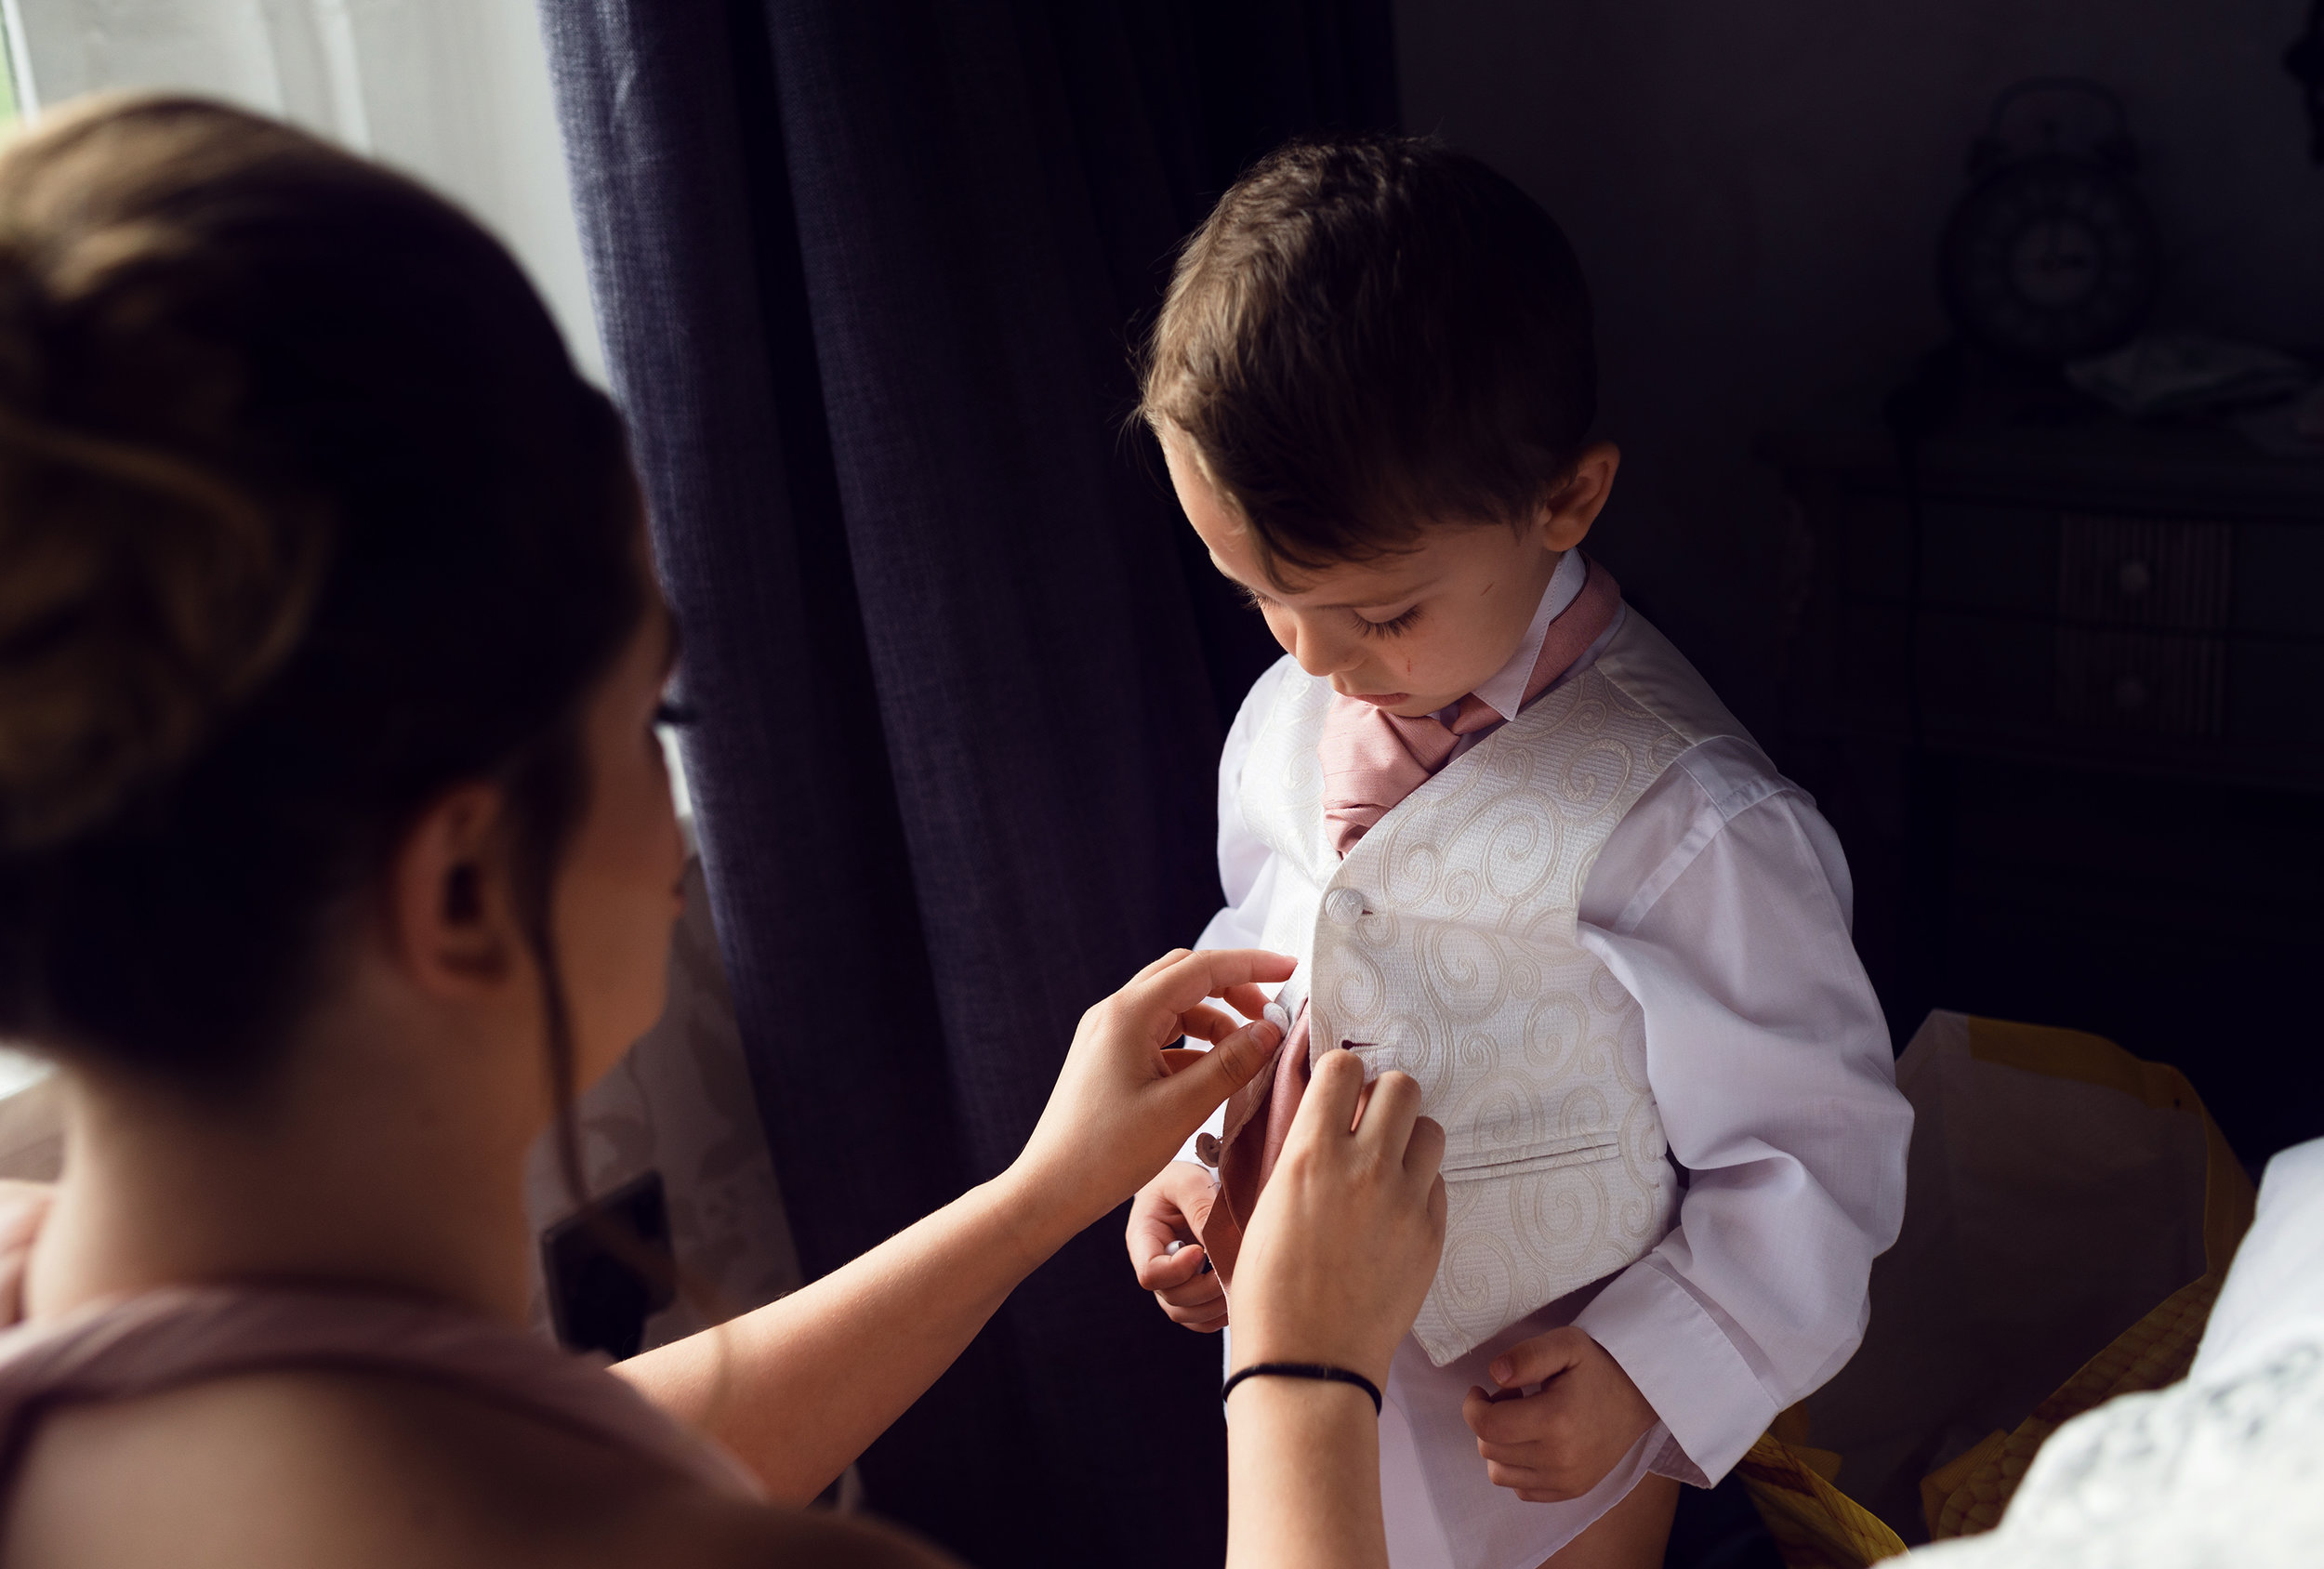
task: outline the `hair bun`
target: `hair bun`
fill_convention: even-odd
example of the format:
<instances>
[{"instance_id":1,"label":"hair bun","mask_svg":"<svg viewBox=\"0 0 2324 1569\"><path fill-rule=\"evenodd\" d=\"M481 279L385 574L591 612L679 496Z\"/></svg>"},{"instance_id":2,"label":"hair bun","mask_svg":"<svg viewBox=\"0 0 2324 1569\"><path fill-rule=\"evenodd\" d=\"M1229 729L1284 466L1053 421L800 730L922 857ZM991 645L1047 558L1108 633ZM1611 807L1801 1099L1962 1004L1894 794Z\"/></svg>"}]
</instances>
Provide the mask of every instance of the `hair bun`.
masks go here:
<instances>
[{"instance_id":1,"label":"hair bun","mask_svg":"<svg viewBox=\"0 0 2324 1569\"><path fill-rule=\"evenodd\" d=\"M142 785L168 777L191 757L226 710L255 689L297 642L321 579L324 532L261 505L237 486L169 451L46 422L20 411L31 335L1 325L0 404L0 850L18 853L54 848L105 820ZM0 297L24 286L17 269L0 261ZM0 309L0 322L24 323L20 310Z\"/></svg>"}]
</instances>

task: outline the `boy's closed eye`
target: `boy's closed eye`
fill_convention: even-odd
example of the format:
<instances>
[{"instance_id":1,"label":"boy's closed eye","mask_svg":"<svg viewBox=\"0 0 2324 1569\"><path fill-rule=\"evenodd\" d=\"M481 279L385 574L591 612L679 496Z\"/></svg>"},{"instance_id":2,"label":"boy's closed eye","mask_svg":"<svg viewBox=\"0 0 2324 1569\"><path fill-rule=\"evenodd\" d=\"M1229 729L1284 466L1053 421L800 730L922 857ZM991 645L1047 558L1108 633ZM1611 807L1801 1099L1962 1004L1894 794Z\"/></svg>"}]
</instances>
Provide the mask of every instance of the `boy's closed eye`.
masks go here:
<instances>
[{"instance_id":1,"label":"boy's closed eye","mask_svg":"<svg viewBox=\"0 0 2324 1569\"><path fill-rule=\"evenodd\" d=\"M1421 603L1414 602L1406 609L1390 616L1376 619L1353 607L1347 608L1356 624L1359 636L1393 638L1406 632L1419 619L1422 610ZM1229 580L1248 607L1262 613L1275 603L1244 583L1230 576Z\"/></svg>"},{"instance_id":2,"label":"boy's closed eye","mask_svg":"<svg viewBox=\"0 0 2324 1569\"><path fill-rule=\"evenodd\" d=\"M1422 607L1416 603L1407 609L1392 617L1382 620L1375 620L1357 614L1361 636L1392 638L1406 632L1420 618Z\"/></svg>"}]
</instances>

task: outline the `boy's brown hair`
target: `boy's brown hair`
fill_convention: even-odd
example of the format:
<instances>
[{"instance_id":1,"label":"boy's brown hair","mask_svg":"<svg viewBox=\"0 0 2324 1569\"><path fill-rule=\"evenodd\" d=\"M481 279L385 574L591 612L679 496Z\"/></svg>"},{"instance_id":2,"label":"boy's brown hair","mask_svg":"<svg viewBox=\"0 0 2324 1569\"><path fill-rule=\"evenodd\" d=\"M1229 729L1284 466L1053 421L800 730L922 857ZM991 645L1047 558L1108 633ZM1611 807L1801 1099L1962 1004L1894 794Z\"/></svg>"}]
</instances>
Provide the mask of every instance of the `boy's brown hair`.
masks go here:
<instances>
[{"instance_id":1,"label":"boy's brown hair","mask_svg":"<svg viewBox=\"0 0 2324 1569\"><path fill-rule=\"evenodd\" d=\"M1596 375L1589 293L1565 234L1537 203L1484 164L1427 138L1367 136L1295 140L1265 157L1235 182L1184 245L1143 361L1141 414L1159 433L1184 432L1210 481L1240 506L1270 574L1369 558L1405 547L1432 523L1495 521L1522 525L1564 478L1594 420Z\"/></svg>"}]
</instances>

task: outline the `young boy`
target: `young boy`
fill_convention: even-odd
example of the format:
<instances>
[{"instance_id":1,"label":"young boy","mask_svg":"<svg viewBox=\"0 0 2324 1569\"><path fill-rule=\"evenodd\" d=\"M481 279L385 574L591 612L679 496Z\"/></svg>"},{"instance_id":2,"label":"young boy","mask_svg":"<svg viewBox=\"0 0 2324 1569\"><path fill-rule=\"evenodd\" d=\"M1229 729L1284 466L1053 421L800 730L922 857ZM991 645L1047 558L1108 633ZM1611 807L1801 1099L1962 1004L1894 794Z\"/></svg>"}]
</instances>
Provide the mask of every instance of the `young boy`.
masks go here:
<instances>
[{"instance_id":1,"label":"young boy","mask_svg":"<svg viewBox=\"0 0 2324 1569\"><path fill-rule=\"evenodd\" d=\"M1174 1320L1206 1330L1226 1324L1235 1252L1315 1054L1339 1047L1414 1075L1447 1137L1448 1234L1437 1280L1391 1372L1380 1437L1383 1501L1396 1569L1659 1562L1680 1481L1707 1486L1729 1470L1776 1414L1832 1376L1861 1338L1870 1261L1897 1233L1910 1112L1895 1089L1883 1019L1851 945L1849 874L1831 830L1580 545L1607 499L1619 455L1591 435L1596 373L1586 286L1560 230L1538 205L1483 165L1423 139L1356 138L1291 144L1251 169L1187 244L1152 340L1142 399L1189 521L1288 653L1253 686L1221 761L1220 860L1229 901L1200 942L1274 948L1302 961L1269 1010L1288 1032L1276 1063L1138 1198L1128 1234L1133 1262Z\"/></svg>"}]
</instances>

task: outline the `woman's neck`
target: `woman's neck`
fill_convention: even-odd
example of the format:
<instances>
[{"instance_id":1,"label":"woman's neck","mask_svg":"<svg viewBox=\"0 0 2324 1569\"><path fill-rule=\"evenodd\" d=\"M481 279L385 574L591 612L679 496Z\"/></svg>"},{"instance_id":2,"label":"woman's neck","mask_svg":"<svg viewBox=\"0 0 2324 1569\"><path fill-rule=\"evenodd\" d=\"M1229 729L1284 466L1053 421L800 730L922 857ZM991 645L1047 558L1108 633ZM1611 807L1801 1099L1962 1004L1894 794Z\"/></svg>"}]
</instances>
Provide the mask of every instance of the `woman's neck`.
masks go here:
<instances>
[{"instance_id":1,"label":"woman's neck","mask_svg":"<svg viewBox=\"0 0 2324 1569\"><path fill-rule=\"evenodd\" d=\"M521 1324L526 1315L528 1233L522 1199L527 1129L508 1126L508 1096L442 1067L461 1053L339 1035L327 1044L305 1043L268 1093L220 1105L116 1078L68 1070L65 1176L28 1264L24 1299L28 1318L55 1317L90 1301L176 1285L271 1282L420 1296Z\"/></svg>"}]
</instances>

